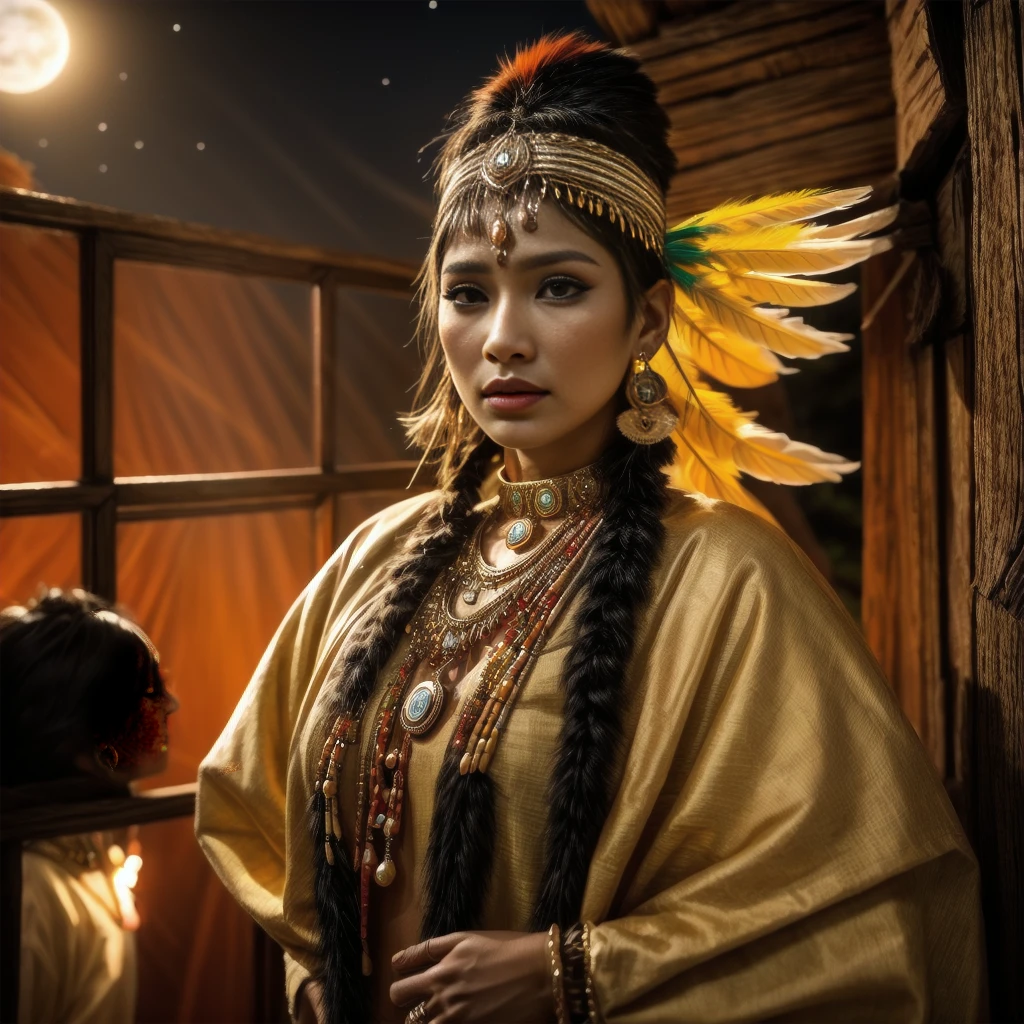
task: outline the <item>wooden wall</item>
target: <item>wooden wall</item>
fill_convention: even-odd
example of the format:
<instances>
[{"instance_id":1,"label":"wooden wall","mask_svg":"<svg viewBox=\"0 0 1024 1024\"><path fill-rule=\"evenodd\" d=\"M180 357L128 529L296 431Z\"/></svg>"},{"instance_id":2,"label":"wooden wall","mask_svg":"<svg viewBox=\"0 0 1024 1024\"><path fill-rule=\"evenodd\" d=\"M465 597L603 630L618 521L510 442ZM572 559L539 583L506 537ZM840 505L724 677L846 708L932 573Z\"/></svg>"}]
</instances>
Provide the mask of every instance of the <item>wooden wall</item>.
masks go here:
<instances>
[{"instance_id":1,"label":"wooden wall","mask_svg":"<svg viewBox=\"0 0 1024 1024\"><path fill-rule=\"evenodd\" d=\"M1024 110L1024 57L1021 44L1024 13L1020 0L992 0L964 5L967 115L972 192L969 268L973 350L974 618L973 745L969 776L973 830L982 867L990 958L993 1020L1024 1020L1024 659L1024 184L1024 148L1021 135Z\"/></svg>"},{"instance_id":2,"label":"wooden wall","mask_svg":"<svg viewBox=\"0 0 1024 1024\"><path fill-rule=\"evenodd\" d=\"M669 194L669 218L691 214L738 195L810 186L869 183L890 173L894 163L893 100L889 85L890 63L883 8L877 3L800 0L763 0L729 3L680 3L656 5L590 0L590 11L621 41L629 42L656 84L672 125L672 141L680 164ZM656 34L636 40L644 31ZM650 18L661 18L654 29Z\"/></svg>"},{"instance_id":3,"label":"wooden wall","mask_svg":"<svg viewBox=\"0 0 1024 1024\"><path fill-rule=\"evenodd\" d=\"M894 0L848 3L587 0L592 12L612 38L638 52L671 116L680 169L669 196L670 216L692 212L731 196L811 185L874 182L902 203L897 250L864 268L864 530L862 619L866 635L961 813L981 863L993 1020L1024 1020L1024 511L1024 67L1021 0Z\"/></svg>"}]
</instances>

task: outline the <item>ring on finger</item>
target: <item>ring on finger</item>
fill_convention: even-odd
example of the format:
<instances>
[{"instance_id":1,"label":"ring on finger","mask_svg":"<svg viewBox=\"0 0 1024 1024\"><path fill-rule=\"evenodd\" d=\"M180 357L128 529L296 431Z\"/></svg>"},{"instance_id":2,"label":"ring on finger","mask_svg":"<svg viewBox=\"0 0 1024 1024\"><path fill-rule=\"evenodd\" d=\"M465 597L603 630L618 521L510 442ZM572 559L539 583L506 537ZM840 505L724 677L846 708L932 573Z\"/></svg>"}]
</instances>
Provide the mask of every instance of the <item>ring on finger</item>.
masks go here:
<instances>
[{"instance_id":1,"label":"ring on finger","mask_svg":"<svg viewBox=\"0 0 1024 1024\"><path fill-rule=\"evenodd\" d=\"M407 1015L405 1019L405 1024L427 1024L428 1020L426 1007L427 1005L426 1001L422 1001L413 1008Z\"/></svg>"}]
</instances>

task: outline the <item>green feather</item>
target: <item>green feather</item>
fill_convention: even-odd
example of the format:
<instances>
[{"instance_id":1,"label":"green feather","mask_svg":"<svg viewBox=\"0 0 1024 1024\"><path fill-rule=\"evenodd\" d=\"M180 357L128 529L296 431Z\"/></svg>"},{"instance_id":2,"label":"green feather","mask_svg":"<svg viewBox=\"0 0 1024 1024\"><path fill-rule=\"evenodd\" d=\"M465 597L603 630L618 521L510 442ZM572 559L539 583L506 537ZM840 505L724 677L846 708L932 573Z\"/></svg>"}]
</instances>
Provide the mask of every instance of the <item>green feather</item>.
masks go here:
<instances>
[{"instance_id":1,"label":"green feather","mask_svg":"<svg viewBox=\"0 0 1024 1024\"><path fill-rule=\"evenodd\" d=\"M673 280L689 293L702 275L700 268L710 266L712 254L703 244L707 236L722 229L712 225L693 224L670 229L666 234L664 260L666 268Z\"/></svg>"}]
</instances>

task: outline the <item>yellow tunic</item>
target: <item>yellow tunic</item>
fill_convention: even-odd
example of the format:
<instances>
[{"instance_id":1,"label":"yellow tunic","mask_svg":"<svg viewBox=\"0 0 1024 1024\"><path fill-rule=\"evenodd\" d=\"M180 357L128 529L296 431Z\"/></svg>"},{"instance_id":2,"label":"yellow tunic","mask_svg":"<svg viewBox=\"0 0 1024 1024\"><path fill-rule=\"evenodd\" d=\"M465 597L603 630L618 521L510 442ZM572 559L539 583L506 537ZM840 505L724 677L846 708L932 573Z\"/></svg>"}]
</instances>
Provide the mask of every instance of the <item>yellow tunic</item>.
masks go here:
<instances>
[{"instance_id":1,"label":"yellow tunic","mask_svg":"<svg viewBox=\"0 0 1024 1024\"><path fill-rule=\"evenodd\" d=\"M665 546L628 675L623 744L615 763L616 795L592 862L581 917L591 923L591 969L599 1014L608 1021L885 1020L977 1020L981 985L981 936L976 862L941 786L855 625L813 568L780 531L732 505L672 492ZM431 499L423 495L389 508L360 527L315 578L286 617L220 739L201 766L196 835L227 888L285 949L290 998L316 965L313 851L306 817L325 730L321 686L340 643L381 586L383 566ZM561 725L560 669L573 636L570 606L530 673L490 770L496 788L497 853L483 927L525 929L542 867L547 784ZM416 916L433 796L432 783L450 725L413 752L405 824L396 856L400 877L391 891L376 889L376 947L383 945L381 915ZM349 762L341 780L346 827L349 822L355 773ZM395 950L374 948L379 966Z\"/></svg>"}]
</instances>

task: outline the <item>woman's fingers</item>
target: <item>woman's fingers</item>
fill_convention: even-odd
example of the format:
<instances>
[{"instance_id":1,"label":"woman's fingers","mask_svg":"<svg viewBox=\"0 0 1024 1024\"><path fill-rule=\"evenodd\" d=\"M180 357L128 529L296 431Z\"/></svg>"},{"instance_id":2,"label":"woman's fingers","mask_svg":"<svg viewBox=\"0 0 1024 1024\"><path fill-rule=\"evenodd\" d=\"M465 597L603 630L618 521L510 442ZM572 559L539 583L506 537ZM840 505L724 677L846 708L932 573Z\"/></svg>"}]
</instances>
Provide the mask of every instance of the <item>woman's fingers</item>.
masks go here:
<instances>
[{"instance_id":1,"label":"woman's fingers","mask_svg":"<svg viewBox=\"0 0 1024 1024\"><path fill-rule=\"evenodd\" d=\"M397 973L406 974L420 970L438 962L460 942L472 933L464 932L458 932L432 938L396 953L392 959L392 967Z\"/></svg>"},{"instance_id":2,"label":"woman's fingers","mask_svg":"<svg viewBox=\"0 0 1024 1024\"><path fill-rule=\"evenodd\" d=\"M393 1004L399 1007L408 1008L428 999L433 995L439 983L432 968L424 971L410 975L393 983L390 988L390 996Z\"/></svg>"}]
</instances>

